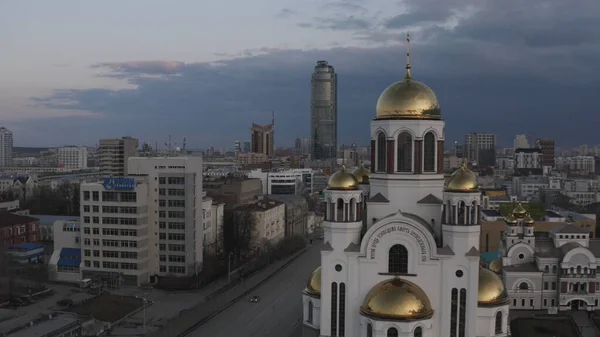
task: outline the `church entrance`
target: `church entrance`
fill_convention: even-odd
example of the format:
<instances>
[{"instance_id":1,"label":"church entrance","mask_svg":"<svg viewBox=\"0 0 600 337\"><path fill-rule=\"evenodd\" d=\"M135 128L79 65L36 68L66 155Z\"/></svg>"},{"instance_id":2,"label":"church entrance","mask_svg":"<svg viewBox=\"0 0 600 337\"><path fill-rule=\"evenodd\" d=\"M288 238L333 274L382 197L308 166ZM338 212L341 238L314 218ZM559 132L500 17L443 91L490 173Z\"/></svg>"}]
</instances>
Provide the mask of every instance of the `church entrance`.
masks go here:
<instances>
[{"instance_id":1,"label":"church entrance","mask_svg":"<svg viewBox=\"0 0 600 337\"><path fill-rule=\"evenodd\" d=\"M587 304L585 301L579 300L574 300L570 301L571 310L577 311L578 310L586 310L587 306Z\"/></svg>"}]
</instances>

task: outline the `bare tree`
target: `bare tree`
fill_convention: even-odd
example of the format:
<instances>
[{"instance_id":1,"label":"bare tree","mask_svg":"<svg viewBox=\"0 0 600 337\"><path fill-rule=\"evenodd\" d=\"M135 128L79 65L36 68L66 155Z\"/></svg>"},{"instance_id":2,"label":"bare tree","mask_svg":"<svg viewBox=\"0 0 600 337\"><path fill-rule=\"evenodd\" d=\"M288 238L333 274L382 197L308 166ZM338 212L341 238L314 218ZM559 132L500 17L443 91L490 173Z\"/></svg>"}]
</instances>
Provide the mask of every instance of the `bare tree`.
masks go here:
<instances>
[{"instance_id":1,"label":"bare tree","mask_svg":"<svg viewBox=\"0 0 600 337\"><path fill-rule=\"evenodd\" d=\"M233 253L236 258L239 259L243 256L247 255L252 247L251 246L256 223L254 215L247 206L242 206L235 209L225 211L224 216L223 230L224 242L224 250L227 255Z\"/></svg>"}]
</instances>

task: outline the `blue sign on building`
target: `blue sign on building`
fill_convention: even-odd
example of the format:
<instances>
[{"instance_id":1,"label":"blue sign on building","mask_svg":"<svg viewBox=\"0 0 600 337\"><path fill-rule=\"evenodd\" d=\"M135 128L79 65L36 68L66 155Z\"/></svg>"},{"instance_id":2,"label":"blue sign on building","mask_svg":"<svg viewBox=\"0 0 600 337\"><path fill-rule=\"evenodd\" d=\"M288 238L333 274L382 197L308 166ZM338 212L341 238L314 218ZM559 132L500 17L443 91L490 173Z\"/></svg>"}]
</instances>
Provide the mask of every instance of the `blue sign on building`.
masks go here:
<instances>
[{"instance_id":1,"label":"blue sign on building","mask_svg":"<svg viewBox=\"0 0 600 337\"><path fill-rule=\"evenodd\" d=\"M111 176L111 177L105 179L103 185L106 190L124 190L129 191L134 190L136 185L135 183L135 179L133 178L122 177L116 178Z\"/></svg>"}]
</instances>

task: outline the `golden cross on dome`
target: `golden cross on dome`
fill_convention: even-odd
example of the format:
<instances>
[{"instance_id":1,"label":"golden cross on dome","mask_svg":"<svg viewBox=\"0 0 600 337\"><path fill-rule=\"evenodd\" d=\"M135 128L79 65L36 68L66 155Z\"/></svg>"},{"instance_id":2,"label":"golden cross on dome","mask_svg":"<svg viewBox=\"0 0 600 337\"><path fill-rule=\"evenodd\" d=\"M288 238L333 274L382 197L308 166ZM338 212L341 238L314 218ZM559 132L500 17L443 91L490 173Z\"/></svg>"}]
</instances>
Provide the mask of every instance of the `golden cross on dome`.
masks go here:
<instances>
[{"instance_id":1,"label":"golden cross on dome","mask_svg":"<svg viewBox=\"0 0 600 337\"><path fill-rule=\"evenodd\" d=\"M407 32L406 36L407 46L407 57L406 72L405 79L408 80L412 79L411 73L410 71L411 67L410 60L410 32Z\"/></svg>"}]
</instances>

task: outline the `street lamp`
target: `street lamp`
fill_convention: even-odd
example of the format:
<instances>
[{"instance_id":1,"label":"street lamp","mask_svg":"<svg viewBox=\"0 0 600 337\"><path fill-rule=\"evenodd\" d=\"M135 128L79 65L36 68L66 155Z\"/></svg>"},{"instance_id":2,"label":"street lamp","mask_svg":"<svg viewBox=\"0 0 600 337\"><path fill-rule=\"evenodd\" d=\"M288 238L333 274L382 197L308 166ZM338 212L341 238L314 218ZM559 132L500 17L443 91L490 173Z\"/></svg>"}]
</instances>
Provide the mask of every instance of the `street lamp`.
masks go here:
<instances>
[{"instance_id":1,"label":"street lamp","mask_svg":"<svg viewBox=\"0 0 600 337\"><path fill-rule=\"evenodd\" d=\"M141 299L143 303L143 331L142 336L146 336L146 305L148 302L148 301L145 297L141 296L136 296L137 299Z\"/></svg>"}]
</instances>

